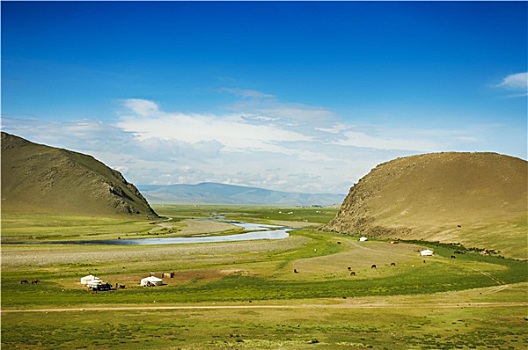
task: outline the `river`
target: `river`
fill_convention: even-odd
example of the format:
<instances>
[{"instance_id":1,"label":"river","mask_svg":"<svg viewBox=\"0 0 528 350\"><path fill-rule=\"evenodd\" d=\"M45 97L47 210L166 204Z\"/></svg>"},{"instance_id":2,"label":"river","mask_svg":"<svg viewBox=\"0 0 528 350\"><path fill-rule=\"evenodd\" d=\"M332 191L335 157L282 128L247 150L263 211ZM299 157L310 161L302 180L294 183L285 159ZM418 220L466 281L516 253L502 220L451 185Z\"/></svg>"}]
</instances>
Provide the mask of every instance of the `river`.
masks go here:
<instances>
[{"instance_id":1,"label":"river","mask_svg":"<svg viewBox=\"0 0 528 350\"><path fill-rule=\"evenodd\" d=\"M100 240L83 240L61 241L20 242L7 243L10 244L49 244L82 245L152 245L175 244L202 243L229 242L255 240L270 240L283 239L289 236L288 232L293 228L282 226L263 224L223 221L243 228L248 232L239 234L227 235L223 235L205 234L188 237L170 237L152 238L130 239Z\"/></svg>"}]
</instances>

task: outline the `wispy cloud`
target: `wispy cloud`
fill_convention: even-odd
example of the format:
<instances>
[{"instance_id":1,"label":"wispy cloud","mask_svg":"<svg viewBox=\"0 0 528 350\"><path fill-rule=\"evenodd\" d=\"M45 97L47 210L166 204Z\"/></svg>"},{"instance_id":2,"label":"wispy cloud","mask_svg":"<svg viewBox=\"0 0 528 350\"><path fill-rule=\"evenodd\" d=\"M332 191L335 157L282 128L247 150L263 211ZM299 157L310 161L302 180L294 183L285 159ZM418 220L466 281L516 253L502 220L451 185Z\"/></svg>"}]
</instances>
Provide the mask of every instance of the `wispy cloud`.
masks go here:
<instances>
[{"instance_id":1,"label":"wispy cloud","mask_svg":"<svg viewBox=\"0 0 528 350\"><path fill-rule=\"evenodd\" d=\"M122 100L114 121L78 120L68 122L20 119L2 116L2 129L34 141L90 154L123 173L128 180L137 184L151 184L194 183L209 181L264 187L272 189L290 191L346 193L350 186L377 164L401 156L425 152L459 150L484 150L499 133L505 133L499 124L489 128L463 127L438 129L402 122L396 127L380 123L369 122L368 116L344 118L328 108L281 101L274 95L253 90L227 89L220 93L229 93L237 98L236 102L223 106L223 113L194 113L166 110L155 101L135 98Z\"/></svg>"},{"instance_id":2,"label":"wispy cloud","mask_svg":"<svg viewBox=\"0 0 528 350\"><path fill-rule=\"evenodd\" d=\"M523 72L509 75L503 79L501 83L497 84L496 87L503 88L508 90L517 92L516 96L528 96L528 72Z\"/></svg>"},{"instance_id":3,"label":"wispy cloud","mask_svg":"<svg viewBox=\"0 0 528 350\"><path fill-rule=\"evenodd\" d=\"M218 146L221 153L247 154L261 152L295 156L300 160L305 159L322 160L336 158L330 153L317 152L317 147L310 146L324 144L360 148L422 152L426 152L442 150L442 146L428 135L420 137L421 131L411 131L413 138L407 134L397 137L395 130L378 127L361 127L340 122L338 116L326 109L298 104L280 102L273 97L269 103L258 102L258 106L253 105L237 104L229 106L230 113L224 115L183 113L163 111L156 103L146 100L125 100L123 106L128 109L121 112L120 120L114 125L128 133L132 133L140 141L150 141L157 139L182 143L190 146L214 141ZM273 96L253 91L251 96Z\"/></svg>"},{"instance_id":4,"label":"wispy cloud","mask_svg":"<svg viewBox=\"0 0 528 350\"><path fill-rule=\"evenodd\" d=\"M332 123L338 120L338 116L327 108L312 106L296 103L285 103L275 99L246 99L224 107L227 110L239 113L243 112L258 116L263 116L276 119L277 118L294 126L316 122Z\"/></svg>"},{"instance_id":5,"label":"wispy cloud","mask_svg":"<svg viewBox=\"0 0 528 350\"><path fill-rule=\"evenodd\" d=\"M153 101L136 99L123 101L123 109L115 126L124 132L133 135L140 148L151 151L156 160L164 154L176 160L175 149L185 153L178 158L191 168L185 171L178 169L173 174L189 180L191 174L203 177L197 181L218 181L268 187L276 189L314 191L342 191L350 185L350 178L359 177L379 162L389 160L396 156L446 150L446 146L454 149L461 144L471 144L475 138L461 131L432 131L404 125L400 130L379 125L361 125L347 122L329 109L297 103L284 103L274 95L253 90L229 89L221 90L242 99L224 107L225 114L186 113L166 111ZM267 170L271 165L277 169L271 177Z\"/></svg>"},{"instance_id":6,"label":"wispy cloud","mask_svg":"<svg viewBox=\"0 0 528 350\"><path fill-rule=\"evenodd\" d=\"M504 78L502 82L497 86L502 87L514 89L522 89L526 90L528 86L528 73L526 72L522 72L524 73L520 73L512 74Z\"/></svg>"},{"instance_id":7,"label":"wispy cloud","mask_svg":"<svg viewBox=\"0 0 528 350\"><path fill-rule=\"evenodd\" d=\"M158 106L155 102L147 100L141 99L124 99L124 105L136 114L141 116L145 116L154 115L158 113Z\"/></svg>"},{"instance_id":8,"label":"wispy cloud","mask_svg":"<svg viewBox=\"0 0 528 350\"><path fill-rule=\"evenodd\" d=\"M248 89L232 88L222 88L218 91L223 92L227 92L239 97L248 98L256 98L260 99L264 98L267 99L274 99L277 97L274 95L268 94L255 90Z\"/></svg>"},{"instance_id":9,"label":"wispy cloud","mask_svg":"<svg viewBox=\"0 0 528 350\"><path fill-rule=\"evenodd\" d=\"M217 115L177 113L160 111L157 105L150 101L128 100L123 104L129 109L129 113L122 116L116 126L127 132L133 133L139 140L145 140L157 138L167 140L175 140L191 144L197 144L201 142L215 141L220 143L225 152L260 151L282 153L289 153L288 148L280 145L285 142L302 141L310 141L310 136L284 129L276 125L267 123L272 119L261 117L250 118L238 115ZM142 106L148 106L148 110Z\"/></svg>"},{"instance_id":10,"label":"wispy cloud","mask_svg":"<svg viewBox=\"0 0 528 350\"><path fill-rule=\"evenodd\" d=\"M336 142L339 144L348 146L369 148L391 150L397 149L404 150L410 150L426 152L438 151L440 147L431 140L422 139L414 137L415 138L400 138L389 135L391 134L379 135L370 135L365 133L352 130L347 130L343 132L344 138Z\"/></svg>"}]
</instances>

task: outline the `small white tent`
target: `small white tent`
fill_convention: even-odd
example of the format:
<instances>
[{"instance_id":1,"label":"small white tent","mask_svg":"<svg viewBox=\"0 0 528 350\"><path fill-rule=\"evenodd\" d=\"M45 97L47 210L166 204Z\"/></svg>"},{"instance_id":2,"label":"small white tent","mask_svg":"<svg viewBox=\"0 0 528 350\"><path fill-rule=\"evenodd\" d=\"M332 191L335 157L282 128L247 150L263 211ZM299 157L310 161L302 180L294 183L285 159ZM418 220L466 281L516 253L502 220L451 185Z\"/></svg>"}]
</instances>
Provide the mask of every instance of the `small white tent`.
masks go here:
<instances>
[{"instance_id":1,"label":"small white tent","mask_svg":"<svg viewBox=\"0 0 528 350\"><path fill-rule=\"evenodd\" d=\"M90 284L96 284L99 282L103 282L98 277L91 275L87 275L89 276L85 276L80 279L80 283L85 285Z\"/></svg>"},{"instance_id":2,"label":"small white tent","mask_svg":"<svg viewBox=\"0 0 528 350\"><path fill-rule=\"evenodd\" d=\"M150 284L150 285L154 285L157 286L162 285L162 279L158 278L154 276L149 276L151 277L148 277L141 279L140 285L142 286L146 286Z\"/></svg>"},{"instance_id":3,"label":"small white tent","mask_svg":"<svg viewBox=\"0 0 528 350\"><path fill-rule=\"evenodd\" d=\"M367 241L368 239L369 238L362 236L364 237L360 237L359 240L361 242Z\"/></svg>"},{"instance_id":4,"label":"small white tent","mask_svg":"<svg viewBox=\"0 0 528 350\"><path fill-rule=\"evenodd\" d=\"M420 253L421 256L433 256L434 254L435 253L431 250L427 249L423 250Z\"/></svg>"},{"instance_id":5,"label":"small white tent","mask_svg":"<svg viewBox=\"0 0 528 350\"><path fill-rule=\"evenodd\" d=\"M86 285L89 287L93 287L104 283L103 281L99 279L94 279L96 280L89 281Z\"/></svg>"}]
</instances>

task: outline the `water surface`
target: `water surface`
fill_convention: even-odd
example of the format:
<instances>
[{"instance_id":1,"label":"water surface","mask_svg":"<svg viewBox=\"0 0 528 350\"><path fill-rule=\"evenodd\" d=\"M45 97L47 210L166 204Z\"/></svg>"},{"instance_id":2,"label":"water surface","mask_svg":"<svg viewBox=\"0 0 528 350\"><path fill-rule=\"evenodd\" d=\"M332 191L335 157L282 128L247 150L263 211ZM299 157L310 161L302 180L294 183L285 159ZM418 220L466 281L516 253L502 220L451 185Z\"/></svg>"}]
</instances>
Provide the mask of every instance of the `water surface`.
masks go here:
<instances>
[{"instance_id":1,"label":"water surface","mask_svg":"<svg viewBox=\"0 0 528 350\"><path fill-rule=\"evenodd\" d=\"M175 244L202 243L229 242L255 240L268 240L283 239L289 236L288 232L293 229L287 227L274 225L236 222L224 221L237 226L242 227L246 230L251 231L242 234L224 235L205 234L189 237L170 237L150 238L128 239L102 240L84 240L62 241L21 242L14 242L9 244L53 244L76 245L152 245Z\"/></svg>"}]
</instances>

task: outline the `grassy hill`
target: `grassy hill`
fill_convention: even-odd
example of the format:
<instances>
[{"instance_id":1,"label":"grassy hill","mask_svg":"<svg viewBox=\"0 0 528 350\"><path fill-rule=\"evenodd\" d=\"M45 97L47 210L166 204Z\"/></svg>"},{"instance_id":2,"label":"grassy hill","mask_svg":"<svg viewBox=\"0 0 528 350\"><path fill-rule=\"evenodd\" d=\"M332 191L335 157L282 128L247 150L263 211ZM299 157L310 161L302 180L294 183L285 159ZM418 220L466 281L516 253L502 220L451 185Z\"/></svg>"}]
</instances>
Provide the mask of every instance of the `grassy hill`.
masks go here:
<instances>
[{"instance_id":1,"label":"grassy hill","mask_svg":"<svg viewBox=\"0 0 528 350\"><path fill-rule=\"evenodd\" d=\"M527 177L528 163L522 159L491 153L457 153L452 152L420 155L396 159L379 165L352 187L338 214L324 229L338 232L406 239L417 239L450 243L460 243L464 246L498 250L503 254L527 259Z\"/></svg>"},{"instance_id":2,"label":"grassy hill","mask_svg":"<svg viewBox=\"0 0 528 350\"><path fill-rule=\"evenodd\" d=\"M22 138L2 132L1 137L1 165L2 213L56 213L105 216L128 215L140 218L153 218L158 216L134 185L127 182L119 172L111 169L93 157L68 150L55 148L30 142Z\"/></svg>"}]
</instances>

